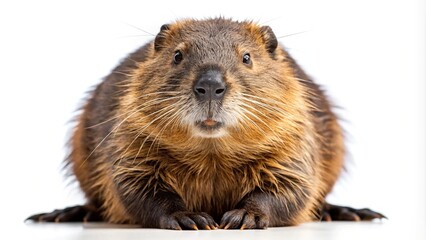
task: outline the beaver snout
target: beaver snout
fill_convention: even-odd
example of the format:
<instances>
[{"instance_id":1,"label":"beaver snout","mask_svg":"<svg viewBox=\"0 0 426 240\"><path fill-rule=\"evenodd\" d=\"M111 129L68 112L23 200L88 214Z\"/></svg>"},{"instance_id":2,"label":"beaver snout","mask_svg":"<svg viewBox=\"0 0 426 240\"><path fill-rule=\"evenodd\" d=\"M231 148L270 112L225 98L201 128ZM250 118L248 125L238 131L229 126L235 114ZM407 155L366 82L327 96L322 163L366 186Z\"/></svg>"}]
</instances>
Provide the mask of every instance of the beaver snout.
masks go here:
<instances>
[{"instance_id":1,"label":"beaver snout","mask_svg":"<svg viewBox=\"0 0 426 240\"><path fill-rule=\"evenodd\" d=\"M197 99L202 102L211 101L222 101L226 91L226 85L224 80L223 75L219 70L208 70L200 74L194 85L193 90Z\"/></svg>"}]
</instances>

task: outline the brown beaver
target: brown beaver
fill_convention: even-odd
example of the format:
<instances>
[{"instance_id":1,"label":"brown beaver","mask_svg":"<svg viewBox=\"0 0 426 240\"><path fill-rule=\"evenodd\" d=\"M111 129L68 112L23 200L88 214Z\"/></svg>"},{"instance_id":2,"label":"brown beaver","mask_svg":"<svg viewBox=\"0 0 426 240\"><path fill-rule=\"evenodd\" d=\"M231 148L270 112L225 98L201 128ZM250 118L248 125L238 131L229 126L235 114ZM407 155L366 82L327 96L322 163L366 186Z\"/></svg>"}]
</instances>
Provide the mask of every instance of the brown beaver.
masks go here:
<instances>
[{"instance_id":1,"label":"brown beaver","mask_svg":"<svg viewBox=\"0 0 426 240\"><path fill-rule=\"evenodd\" d=\"M87 198L87 204L29 217L34 221L88 221L101 220L113 223L129 223L149 227L172 229L258 228L293 225L316 219L335 220L368 220L385 216L367 209L355 209L327 204L325 198L332 188L342 170L345 151L342 130L323 91L304 72L278 42L270 27L248 22L238 22L221 18L202 20L183 20L163 26L155 39L127 57L92 93L84 106L70 143L71 151L67 161Z\"/></svg>"}]
</instances>

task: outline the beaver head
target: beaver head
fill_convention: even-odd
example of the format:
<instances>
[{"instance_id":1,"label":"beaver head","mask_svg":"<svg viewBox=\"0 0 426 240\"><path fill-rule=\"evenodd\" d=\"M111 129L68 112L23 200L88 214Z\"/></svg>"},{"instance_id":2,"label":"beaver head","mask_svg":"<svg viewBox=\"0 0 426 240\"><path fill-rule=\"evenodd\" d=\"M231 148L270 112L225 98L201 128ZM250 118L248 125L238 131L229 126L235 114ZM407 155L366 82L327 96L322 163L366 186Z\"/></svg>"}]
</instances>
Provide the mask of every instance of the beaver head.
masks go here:
<instances>
[{"instance_id":1,"label":"beaver head","mask_svg":"<svg viewBox=\"0 0 426 240\"><path fill-rule=\"evenodd\" d=\"M149 51L150 56L147 61L141 63L132 81L138 86L136 95L132 99L137 101L143 112L144 124L153 136L175 136L184 133L191 138L221 138L225 136L243 136L251 138L256 133L265 135L282 122L289 111L288 107L294 103L295 85L290 73L291 68L285 66L285 51L278 46L277 39L270 27L257 25L251 22L238 22L220 18L204 20L183 20L162 26Z\"/></svg>"}]
</instances>

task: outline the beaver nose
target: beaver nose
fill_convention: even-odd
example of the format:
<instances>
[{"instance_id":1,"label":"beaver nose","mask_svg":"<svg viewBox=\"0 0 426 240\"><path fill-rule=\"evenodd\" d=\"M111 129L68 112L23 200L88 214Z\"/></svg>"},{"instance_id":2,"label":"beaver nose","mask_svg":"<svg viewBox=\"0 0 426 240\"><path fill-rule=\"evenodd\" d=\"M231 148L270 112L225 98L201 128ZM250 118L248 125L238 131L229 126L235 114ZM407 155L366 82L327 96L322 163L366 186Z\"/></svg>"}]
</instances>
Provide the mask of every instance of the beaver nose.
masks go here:
<instances>
[{"instance_id":1,"label":"beaver nose","mask_svg":"<svg viewBox=\"0 0 426 240\"><path fill-rule=\"evenodd\" d=\"M217 70L208 70L201 74L195 84L193 90L197 98L201 101L208 101L215 100L219 101L222 100L226 91L226 85L224 81L223 76L221 72Z\"/></svg>"}]
</instances>

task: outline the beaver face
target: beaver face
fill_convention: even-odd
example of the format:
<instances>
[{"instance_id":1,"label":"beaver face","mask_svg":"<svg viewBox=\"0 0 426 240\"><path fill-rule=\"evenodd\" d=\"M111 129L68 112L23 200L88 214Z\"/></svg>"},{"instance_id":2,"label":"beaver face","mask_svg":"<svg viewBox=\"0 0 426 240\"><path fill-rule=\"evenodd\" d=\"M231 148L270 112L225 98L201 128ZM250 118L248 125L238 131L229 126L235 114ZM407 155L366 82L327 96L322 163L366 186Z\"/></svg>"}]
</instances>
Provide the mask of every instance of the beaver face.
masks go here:
<instances>
[{"instance_id":1,"label":"beaver face","mask_svg":"<svg viewBox=\"0 0 426 240\"><path fill-rule=\"evenodd\" d=\"M165 101L160 101L156 108L170 110L169 113L164 113L162 118L168 118L170 129L174 125L186 126L193 136L208 138L215 138L224 136L233 131L243 131L249 127L268 128L262 120L265 116L272 115L278 110L271 106L273 101L267 101L269 96L283 91L281 72L277 70L276 57L277 40L269 27L263 27L247 22L238 22L222 19L202 20L204 21L186 20L168 25L163 25L154 42L154 59L146 64L146 68L153 68L150 72L145 74L145 84L155 86L150 88L144 94L162 93L161 97Z\"/></svg>"}]
</instances>

